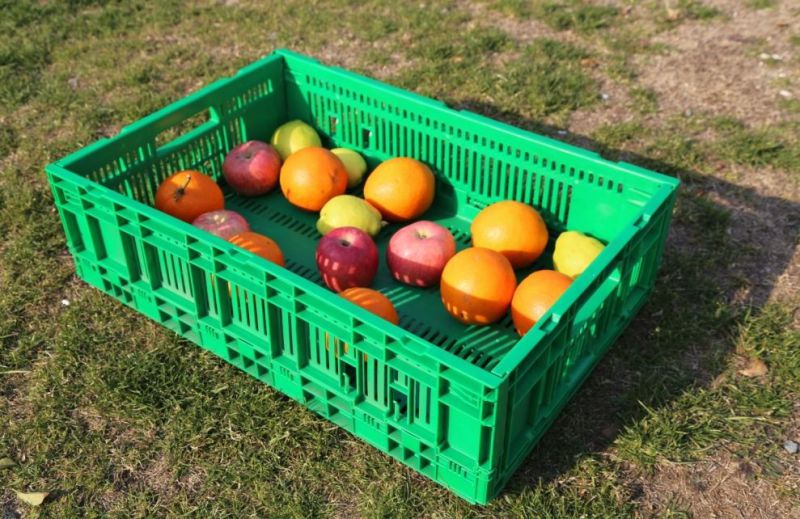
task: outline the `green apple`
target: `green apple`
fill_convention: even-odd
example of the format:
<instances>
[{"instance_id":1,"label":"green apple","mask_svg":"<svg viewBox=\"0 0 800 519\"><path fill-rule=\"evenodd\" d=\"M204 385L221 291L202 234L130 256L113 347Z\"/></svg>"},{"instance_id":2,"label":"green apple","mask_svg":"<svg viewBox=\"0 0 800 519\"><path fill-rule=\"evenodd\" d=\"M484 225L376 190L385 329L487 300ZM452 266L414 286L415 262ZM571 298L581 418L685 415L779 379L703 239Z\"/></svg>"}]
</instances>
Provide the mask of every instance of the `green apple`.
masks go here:
<instances>
[{"instance_id":1,"label":"green apple","mask_svg":"<svg viewBox=\"0 0 800 519\"><path fill-rule=\"evenodd\" d=\"M281 159L285 161L289 155L301 149L312 146L317 147L321 146L321 141L319 136L315 130L311 126L300 120L293 120L282 125L272 134L271 143L281 156Z\"/></svg>"},{"instance_id":2,"label":"green apple","mask_svg":"<svg viewBox=\"0 0 800 519\"><path fill-rule=\"evenodd\" d=\"M352 188L360 183L367 170L367 164L363 156L354 150L343 148L335 148L330 151L335 154L344 164L348 175L348 188Z\"/></svg>"},{"instance_id":3,"label":"green apple","mask_svg":"<svg viewBox=\"0 0 800 519\"><path fill-rule=\"evenodd\" d=\"M383 225L381 213L364 199L351 195L338 195L329 200L321 209L319 219L316 226L319 232L324 235L334 229L341 227L356 227L374 237L379 233Z\"/></svg>"}]
</instances>

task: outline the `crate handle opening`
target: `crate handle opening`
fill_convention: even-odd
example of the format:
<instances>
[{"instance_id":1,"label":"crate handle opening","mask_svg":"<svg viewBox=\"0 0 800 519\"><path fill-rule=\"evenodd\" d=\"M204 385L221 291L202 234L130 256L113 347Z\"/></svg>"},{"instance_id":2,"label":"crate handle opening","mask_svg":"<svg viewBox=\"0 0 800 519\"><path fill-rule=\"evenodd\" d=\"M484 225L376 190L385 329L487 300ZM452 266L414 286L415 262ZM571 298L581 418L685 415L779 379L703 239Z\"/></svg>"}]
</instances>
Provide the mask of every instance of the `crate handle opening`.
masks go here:
<instances>
[{"instance_id":1,"label":"crate handle opening","mask_svg":"<svg viewBox=\"0 0 800 519\"><path fill-rule=\"evenodd\" d=\"M198 132L203 130L210 124L217 124L218 120L217 114L213 107L207 107L201 109L195 113L179 119L178 121L165 127L154 136L154 144L157 150L174 143L179 140L182 141L190 138Z\"/></svg>"}]
</instances>

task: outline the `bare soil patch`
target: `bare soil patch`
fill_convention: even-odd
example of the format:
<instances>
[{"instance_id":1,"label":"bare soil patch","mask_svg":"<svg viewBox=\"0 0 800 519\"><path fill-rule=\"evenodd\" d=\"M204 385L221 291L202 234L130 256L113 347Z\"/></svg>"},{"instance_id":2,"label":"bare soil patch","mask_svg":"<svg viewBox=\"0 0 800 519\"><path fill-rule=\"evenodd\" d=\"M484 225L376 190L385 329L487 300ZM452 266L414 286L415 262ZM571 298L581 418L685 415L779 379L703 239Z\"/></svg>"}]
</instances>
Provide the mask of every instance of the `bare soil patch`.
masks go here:
<instances>
[{"instance_id":1,"label":"bare soil patch","mask_svg":"<svg viewBox=\"0 0 800 519\"><path fill-rule=\"evenodd\" d=\"M720 9L723 15L711 20L685 21L673 29L658 34L652 38L651 43L665 44L671 51L663 55L638 55L634 61L640 72L639 83L658 92L661 111L668 114L683 113L688 110L709 112L737 117L752 125L761 125L777 122L785 116L779 105L782 90L794 97L800 97L800 85L792 87L782 83L797 77L797 60L798 48L791 45L789 38L800 31L800 22L796 3L784 1L772 8L757 10L746 8L741 1L724 1L705 2Z\"/></svg>"},{"instance_id":2,"label":"bare soil patch","mask_svg":"<svg viewBox=\"0 0 800 519\"><path fill-rule=\"evenodd\" d=\"M660 465L652 478L646 478L642 483L642 512L656 513L669 506L675 506L690 511L694 517L713 518L743 518L784 519L800 517L800 507L789 499L781 497L774 484L762 477L760 467L745 461L725 457L696 463ZM789 477L796 479L796 475L784 477L789 484Z\"/></svg>"}]
</instances>

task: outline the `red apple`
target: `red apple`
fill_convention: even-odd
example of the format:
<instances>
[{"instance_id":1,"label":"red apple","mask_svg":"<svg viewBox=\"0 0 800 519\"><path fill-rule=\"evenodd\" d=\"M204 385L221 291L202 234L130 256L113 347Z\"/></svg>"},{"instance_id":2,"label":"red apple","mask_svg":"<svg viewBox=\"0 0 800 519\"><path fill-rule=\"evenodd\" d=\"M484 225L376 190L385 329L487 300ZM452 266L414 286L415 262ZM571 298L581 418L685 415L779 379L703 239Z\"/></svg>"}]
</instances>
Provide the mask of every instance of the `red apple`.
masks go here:
<instances>
[{"instance_id":1,"label":"red apple","mask_svg":"<svg viewBox=\"0 0 800 519\"><path fill-rule=\"evenodd\" d=\"M402 228L395 233L390 240L387 250L387 264L394 278L401 282L415 286L426 287L438 284L445 265L456 252L456 244L454 238L448 229L436 223L424 220L413 223Z\"/></svg>"},{"instance_id":2,"label":"red apple","mask_svg":"<svg viewBox=\"0 0 800 519\"><path fill-rule=\"evenodd\" d=\"M204 213L197 217L192 223L195 226L222 238L226 240L240 233L251 230L246 220L237 212L229 210L217 210Z\"/></svg>"},{"instance_id":3,"label":"red apple","mask_svg":"<svg viewBox=\"0 0 800 519\"><path fill-rule=\"evenodd\" d=\"M337 292L353 287L369 287L375 277L378 266L378 249L371 237L359 228L351 227L340 227L331 231L320 239L316 251L316 263L325 284L331 289Z\"/></svg>"},{"instance_id":4,"label":"red apple","mask_svg":"<svg viewBox=\"0 0 800 519\"><path fill-rule=\"evenodd\" d=\"M256 196L268 193L274 189L278 181L282 162L279 153L271 146L263 142L251 140L237 146L230 151L226 156L222 166L224 178L230 187L239 194L245 196Z\"/></svg>"}]
</instances>

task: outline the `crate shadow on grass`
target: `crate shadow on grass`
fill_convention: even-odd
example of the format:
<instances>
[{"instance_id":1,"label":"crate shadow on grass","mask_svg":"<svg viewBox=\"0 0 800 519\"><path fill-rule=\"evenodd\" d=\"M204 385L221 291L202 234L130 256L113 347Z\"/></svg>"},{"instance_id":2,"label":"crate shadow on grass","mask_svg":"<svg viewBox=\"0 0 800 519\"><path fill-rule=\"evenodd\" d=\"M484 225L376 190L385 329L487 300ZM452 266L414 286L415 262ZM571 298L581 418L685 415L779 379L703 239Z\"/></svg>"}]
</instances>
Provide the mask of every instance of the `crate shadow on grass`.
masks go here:
<instances>
[{"instance_id":1,"label":"crate shadow on grass","mask_svg":"<svg viewBox=\"0 0 800 519\"><path fill-rule=\"evenodd\" d=\"M455 107L465 109L595 151L609 160L624 161L679 178L682 183L654 292L626 331L620 337L506 486L503 494L517 494L541 482L554 482L576 465L580 459L602 451L612 445L626 426L633 426L648 416L647 408L658 411L688 391L709 386L721 374L735 348L736 332L747 310L756 314L768 301L780 277L789 269L798 241L797 227L800 223L800 203L758 194L754 189L634 153L613 149L585 136L565 133L559 128L545 125L481 102L466 101ZM636 497L637 489L631 489L632 497Z\"/></svg>"}]
</instances>

